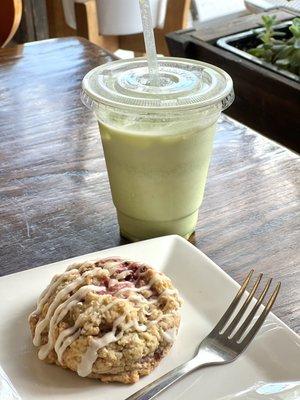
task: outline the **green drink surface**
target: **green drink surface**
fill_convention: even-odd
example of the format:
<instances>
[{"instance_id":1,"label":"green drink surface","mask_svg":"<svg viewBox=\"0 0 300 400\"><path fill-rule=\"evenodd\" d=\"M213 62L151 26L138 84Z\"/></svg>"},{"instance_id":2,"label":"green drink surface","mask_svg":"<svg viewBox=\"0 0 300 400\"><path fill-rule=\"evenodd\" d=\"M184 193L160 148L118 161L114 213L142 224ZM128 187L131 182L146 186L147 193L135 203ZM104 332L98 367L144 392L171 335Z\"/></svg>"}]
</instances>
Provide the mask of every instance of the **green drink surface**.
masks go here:
<instances>
[{"instance_id":1,"label":"green drink surface","mask_svg":"<svg viewBox=\"0 0 300 400\"><path fill-rule=\"evenodd\" d=\"M165 232L182 234L176 231L176 221L195 213L198 209L202 201L216 126L216 122L207 127L189 127L188 121L180 126L173 126L171 131L162 126L161 130L156 127L144 124L142 129L138 130L122 129L110 126L101 122L99 124L113 199L115 205L118 211L127 216L140 221L147 221L147 229L151 230L151 223L170 226L169 222L174 221L174 232ZM195 227L187 226L181 229L192 231ZM130 226L120 227L130 232Z\"/></svg>"},{"instance_id":2,"label":"green drink surface","mask_svg":"<svg viewBox=\"0 0 300 400\"><path fill-rule=\"evenodd\" d=\"M81 98L88 108L92 109L98 119L113 199L117 212L121 233L132 239L142 239L169 234L177 234L187 237L194 230L197 220L198 210L202 201L211 154L216 124L221 112L231 104L234 98L232 80L226 72L216 66L196 60L168 57L160 57L158 61L159 84L153 85L149 78L149 65L145 58L134 58L130 60L118 60L92 69L83 79Z\"/></svg>"}]
</instances>

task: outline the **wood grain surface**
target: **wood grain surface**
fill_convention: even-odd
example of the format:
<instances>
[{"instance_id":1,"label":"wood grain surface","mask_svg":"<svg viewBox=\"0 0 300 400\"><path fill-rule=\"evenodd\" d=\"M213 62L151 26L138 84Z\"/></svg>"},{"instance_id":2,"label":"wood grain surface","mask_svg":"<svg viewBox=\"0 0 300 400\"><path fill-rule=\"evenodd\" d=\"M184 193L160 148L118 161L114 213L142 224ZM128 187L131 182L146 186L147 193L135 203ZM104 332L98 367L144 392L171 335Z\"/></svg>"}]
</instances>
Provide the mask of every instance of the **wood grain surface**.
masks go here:
<instances>
[{"instance_id":1,"label":"wood grain surface","mask_svg":"<svg viewBox=\"0 0 300 400\"><path fill-rule=\"evenodd\" d=\"M196 28L196 30L193 36L198 39L208 42L212 41L218 38L230 35L235 33L257 28L262 26L262 16L267 15L272 15L276 14L277 21L280 22L293 18L294 15L290 13L278 10L269 12L255 14L237 15L234 19L231 15L208 21L200 23Z\"/></svg>"},{"instance_id":2,"label":"wood grain surface","mask_svg":"<svg viewBox=\"0 0 300 400\"><path fill-rule=\"evenodd\" d=\"M105 165L96 121L91 112L82 105L79 97L81 81L85 73L93 67L112 60L112 56L87 41L75 38L69 38L39 42L0 51L0 221L0 274L3 275L103 249L124 243L119 234L115 211L112 203ZM240 283L248 270L253 267L282 282L284 287L273 311L294 330L300 331L299 251L296 246L299 242L299 160L298 156L231 119L223 117L219 125L204 201L200 212L198 227L191 241Z\"/></svg>"}]
</instances>

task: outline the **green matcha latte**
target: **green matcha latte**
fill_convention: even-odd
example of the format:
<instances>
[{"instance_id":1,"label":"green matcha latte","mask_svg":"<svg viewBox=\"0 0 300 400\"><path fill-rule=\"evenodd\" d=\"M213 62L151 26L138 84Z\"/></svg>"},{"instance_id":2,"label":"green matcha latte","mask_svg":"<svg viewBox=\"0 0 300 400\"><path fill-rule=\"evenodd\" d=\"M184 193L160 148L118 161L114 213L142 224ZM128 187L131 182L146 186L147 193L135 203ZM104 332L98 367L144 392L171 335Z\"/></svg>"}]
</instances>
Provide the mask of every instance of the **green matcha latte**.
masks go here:
<instances>
[{"instance_id":1,"label":"green matcha latte","mask_svg":"<svg viewBox=\"0 0 300 400\"><path fill-rule=\"evenodd\" d=\"M146 59L121 60L95 68L86 75L83 81L82 99L87 106L93 109L99 122L100 131L114 204L117 210L121 234L132 240L139 240L169 234L177 234L188 238L194 231L203 196L217 122L222 110L232 103L233 97L231 77L222 70L209 64L191 60L172 58L159 58L160 86L154 87L149 85Z\"/></svg>"}]
</instances>

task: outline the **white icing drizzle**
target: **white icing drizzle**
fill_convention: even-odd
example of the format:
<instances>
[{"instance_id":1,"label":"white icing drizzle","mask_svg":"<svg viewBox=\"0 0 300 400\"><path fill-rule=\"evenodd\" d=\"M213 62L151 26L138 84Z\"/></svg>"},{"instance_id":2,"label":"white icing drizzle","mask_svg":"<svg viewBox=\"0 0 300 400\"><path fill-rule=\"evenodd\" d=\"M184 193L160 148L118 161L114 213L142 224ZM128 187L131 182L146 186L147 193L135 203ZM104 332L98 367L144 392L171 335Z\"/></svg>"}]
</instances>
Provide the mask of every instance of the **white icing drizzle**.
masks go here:
<instances>
[{"instance_id":1,"label":"white icing drizzle","mask_svg":"<svg viewBox=\"0 0 300 400\"><path fill-rule=\"evenodd\" d=\"M164 290L159 296L159 297L165 295L169 295L178 294L178 290L174 288L175 289L172 289L168 288Z\"/></svg>"},{"instance_id":2,"label":"white icing drizzle","mask_svg":"<svg viewBox=\"0 0 300 400\"><path fill-rule=\"evenodd\" d=\"M84 321L83 315L79 315L73 326L61 331L55 341L55 330L57 326L66 316L73 307L79 304L86 294L92 291L107 294L119 295L124 292L134 292L125 298L134 302L140 303L145 315L150 315L148 307L159 300L160 296L165 295L170 295L179 293L176 289L166 289L155 299L147 299L140 292L148 290L152 293L150 289L155 283L161 279L161 275L157 273L154 275L147 285L138 288L134 287L132 283L128 282L128 286L122 287L118 290L119 280L123 280L129 275L133 273L132 270L125 269L117 274L115 279L110 278L120 266L121 259L106 259L98 266L88 270L69 283L56 293L50 305L44 318L39 321L36 326L33 340L34 346L40 346L38 355L40 359L46 358L50 351L54 349L57 355L59 363L62 363L63 355L65 351L81 334L81 327ZM126 331L132 327L139 332L143 332L147 330L147 326L139 323L137 318L133 318L129 322L125 323L127 315L123 314L114 321L111 331L105 334L101 337L90 337L89 345L78 366L78 374L81 376L88 376L92 371L93 365L98 356L98 351L109 344L117 341L123 336ZM37 308L31 315L40 315L44 306L60 285L64 280L74 273L78 274L78 269L82 266L90 267L94 265L90 263L84 264L74 264L68 267L65 273L54 276L47 288L44 290L38 300ZM87 277L95 277L99 272L103 276L109 276L108 287L84 284ZM170 342L174 341L176 334L176 328L163 332L164 339ZM122 297L118 297L102 308L102 313L107 311L120 301L124 301ZM42 338L43 331L48 327L48 338L47 343L41 346ZM174 315L174 313L169 313L161 316L155 320L147 322L151 324L156 324L162 319L169 316ZM116 335L118 327L121 331Z\"/></svg>"},{"instance_id":3,"label":"white icing drizzle","mask_svg":"<svg viewBox=\"0 0 300 400\"><path fill-rule=\"evenodd\" d=\"M35 329L35 333L34 337L33 342L35 346L39 346L41 342L41 335L43 331L49 324L53 314L56 309L61 302L66 297L74 290L79 286L84 283L86 277L92 277L98 274L99 270L104 270L101 268L96 268L93 270L89 270L87 271L70 283L57 293L47 312L45 318L38 322ZM98 285L98 290L107 290L104 286L99 287ZM51 286L48 291L53 293ZM41 308L39 303L37 309ZM45 301L42 298L41 302ZM67 274L71 272L67 271Z\"/></svg>"},{"instance_id":4,"label":"white icing drizzle","mask_svg":"<svg viewBox=\"0 0 300 400\"><path fill-rule=\"evenodd\" d=\"M177 335L177 331L176 327L174 327L166 331L163 331L162 334L164 338L167 342L172 343L174 342Z\"/></svg>"},{"instance_id":5,"label":"white icing drizzle","mask_svg":"<svg viewBox=\"0 0 300 400\"><path fill-rule=\"evenodd\" d=\"M36 326L33 341L34 346L40 346L42 333L49 324L48 343L40 348L39 354L39 358L43 359L46 358L53 346L52 339L52 332L55 326L62 320L69 310L75 303L70 306L64 310L58 319L52 319L57 317L59 311L64 307L66 307L66 301L62 302L69 294L84 282L86 277L91 277L96 276L99 272L103 272L103 267L97 267L92 270L88 270L66 286L57 293L50 306L44 319L40 320ZM62 281L76 270L73 265L58 277L54 277L46 289L39 298L37 309L30 315L39 313L48 299ZM91 290L101 291L107 289L103 286L99 286L87 285L84 294ZM78 294L82 293L80 288L69 300L74 297L78 302L79 296L77 299ZM113 262L114 266L117 262Z\"/></svg>"},{"instance_id":6,"label":"white icing drizzle","mask_svg":"<svg viewBox=\"0 0 300 400\"><path fill-rule=\"evenodd\" d=\"M115 335L117 327L125 321L126 315L122 315L114 321L112 331L106 333L103 337L99 338L92 338L88 348L82 357L82 358L77 370L79 376L86 377L92 372L93 364L97 360L98 356L98 350L109 344L118 340L123 336L125 332L133 326L137 331L142 332L147 331L147 326L143 324L138 324L138 321L135 319L131 321L126 324L123 324L121 332L117 336Z\"/></svg>"},{"instance_id":7,"label":"white icing drizzle","mask_svg":"<svg viewBox=\"0 0 300 400\"><path fill-rule=\"evenodd\" d=\"M126 319L126 315L122 315L114 321L112 330L104 335L103 337L99 338L92 338L86 352L84 353L78 366L77 371L78 375L84 377L89 375L92 371L92 367L98 356L98 350L104 347L113 342L117 341L122 336L124 331L122 330L117 336L115 335L117 327Z\"/></svg>"},{"instance_id":8,"label":"white icing drizzle","mask_svg":"<svg viewBox=\"0 0 300 400\"><path fill-rule=\"evenodd\" d=\"M147 330L147 326L144 324L139 324L137 320L136 319L133 321L133 325L135 329L139 332L143 332Z\"/></svg>"},{"instance_id":9,"label":"white icing drizzle","mask_svg":"<svg viewBox=\"0 0 300 400\"><path fill-rule=\"evenodd\" d=\"M73 327L69 328L66 329L61 332L56 341L54 347L58 357L58 361L62 362L62 356L67 347L71 345L77 338L80 334L80 329L78 329L80 326L82 321L82 316L79 316L76 321ZM106 312L107 311L120 301L120 299L115 299L102 309L102 313Z\"/></svg>"},{"instance_id":10,"label":"white icing drizzle","mask_svg":"<svg viewBox=\"0 0 300 400\"><path fill-rule=\"evenodd\" d=\"M58 292L48 309L47 312L46 316L37 323L33 340L33 344L38 347L41 343L41 335L44 330L48 325L51 319L53 314L63 298L65 297L73 290L78 286L78 284L79 278L74 281L66 286L62 290Z\"/></svg>"},{"instance_id":11,"label":"white icing drizzle","mask_svg":"<svg viewBox=\"0 0 300 400\"><path fill-rule=\"evenodd\" d=\"M72 269L77 270L84 264L78 263L79 264L74 263L76 264L70 264L72 265L68 266L66 270L65 270L66 272L72 270Z\"/></svg>"},{"instance_id":12,"label":"white icing drizzle","mask_svg":"<svg viewBox=\"0 0 300 400\"><path fill-rule=\"evenodd\" d=\"M178 293L177 289L170 289L169 288L165 289L156 299L148 299L148 303L149 303L153 304L158 302L159 301L161 296L168 295L173 295L178 294Z\"/></svg>"},{"instance_id":13,"label":"white icing drizzle","mask_svg":"<svg viewBox=\"0 0 300 400\"><path fill-rule=\"evenodd\" d=\"M140 292L144 290L149 290L150 288L150 286L148 285L146 286L141 287L139 288L133 287L127 286L129 287L124 287L115 292L115 295L120 294L122 292L130 291L133 292Z\"/></svg>"},{"instance_id":14,"label":"white icing drizzle","mask_svg":"<svg viewBox=\"0 0 300 400\"><path fill-rule=\"evenodd\" d=\"M41 294L38 299L37 304L37 308L30 314L29 319L34 315L39 314L42 310L44 306L49 298L54 292L61 282L70 275L74 273L77 270L72 269L67 272L60 275L55 275L52 279L50 283L47 287Z\"/></svg>"},{"instance_id":15,"label":"white icing drizzle","mask_svg":"<svg viewBox=\"0 0 300 400\"><path fill-rule=\"evenodd\" d=\"M156 275L154 275L147 285L141 287L135 288L137 287L125 287L118 290L115 294L118 294L125 291L140 292L146 290L150 290L153 285L156 281L160 279L160 277L157 273Z\"/></svg>"},{"instance_id":16,"label":"white icing drizzle","mask_svg":"<svg viewBox=\"0 0 300 400\"><path fill-rule=\"evenodd\" d=\"M132 271L128 270L125 270L123 271L118 274L117 274L116 278L117 280L121 279L125 279L127 276L132 274Z\"/></svg>"},{"instance_id":17,"label":"white icing drizzle","mask_svg":"<svg viewBox=\"0 0 300 400\"><path fill-rule=\"evenodd\" d=\"M70 297L59 305L55 310L52 316L47 321L45 317L46 324L47 326L49 322L48 342L40 348L38 355L40 359L46 358L49 353L54 346L53 338L54 334L54 330L57 324L66 316L70 309L76 305L88 292L93 291L99 291L103 290L102 287L97 286L93 285L85 285L79 289ZM39 340L41 339L39 335Z\"/></svg>"},{"instance_id":18,"label":"white icing drizzle","mask_svg":"<svg viewBox=\"0 0 300 400\"><path fill-rule=\"evenodd\" d=\"M179 313L175 312L177 311L165 314L161 314L156 320L152 320L148 322L151 324L156 324L163 319L167 317L173 316Z\"/></svg>"},{"instance_id":19,"label":"white icing drizzle","mask_svg":"<svg viewBox=\"0 0 300 400\"><path fill-rule=\"evenodd\" d=\"M120 267L120 263L118 261L116 262L113 261L109 263L104 263L106 264L102 267L106 269L110 272L110 276L113 275L114 272Z\"/></svg>"},{"instance_id":20,"label":"white icing drizzle","mask_svg":"<svg viewBox=\"0 0 300 400\"><path fill-rule=\"evenodd\" d=\"M59 349L57 350L56 351L58 358L59 362L62 362L62 356L65 350L79 337L81 333L81 329L78 329L76 332L66 338L63 342Z\"/></svg>"},{"instance_id":21,"label":"white icing drizzle","mask_svg":"<svg viewBox=\"0 0 300 400\"><path fill-rule=\"evenodd\" d=\"M66 329L61 332L60 333L55 342L54 347L58 357L58 359L61 363L62 359L62 356L66 348L73 343L73 341L77 339L77 338L80 334L81 329L79 329L81 324L82 324L83 317L84 316L80 315L79 316L75 322L74 326Z\"/></svg>"},{"instance_id":22,"label":"white icing drizzle","mask_svg":"<svg viewBox=\"0 0 300 400\"><path fill-rule=\"evenodd\" d=\"M136 294L133 294L127 297L128 300L131 301L136 301L140 303L148 304L149 306L149 302L152 302L148 300L138 293L134 293Z\"/></svg>"}]
</instances>

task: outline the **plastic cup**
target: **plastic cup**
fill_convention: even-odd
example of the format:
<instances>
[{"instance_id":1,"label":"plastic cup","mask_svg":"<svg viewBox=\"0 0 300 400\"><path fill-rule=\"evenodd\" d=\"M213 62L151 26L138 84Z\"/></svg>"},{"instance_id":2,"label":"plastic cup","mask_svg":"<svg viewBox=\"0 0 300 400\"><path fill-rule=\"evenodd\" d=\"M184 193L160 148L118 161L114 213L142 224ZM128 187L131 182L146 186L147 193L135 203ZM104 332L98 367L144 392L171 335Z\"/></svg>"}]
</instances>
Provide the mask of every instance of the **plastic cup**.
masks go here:
<instances>
[{"instance_id":1,"label":"plastic cup","mask_svg":"<svg viewBox=\"0 0 300 400\"><path fill-rule=\"evenodd\" d=\"M115 61L93 69L83 79L82 99L85 105L93 110L98 120L113 200L117 213L121 234L127 238L134 241L170 234L177 234L187 238L194 232L203 196L217 122L221 112L231 104L234 98L231 78L226 72L214 66L202 62L184 59L167 57L159 59L160 87L150 86L146 59L141 58Z\"/></svg>"}]
</instances>

